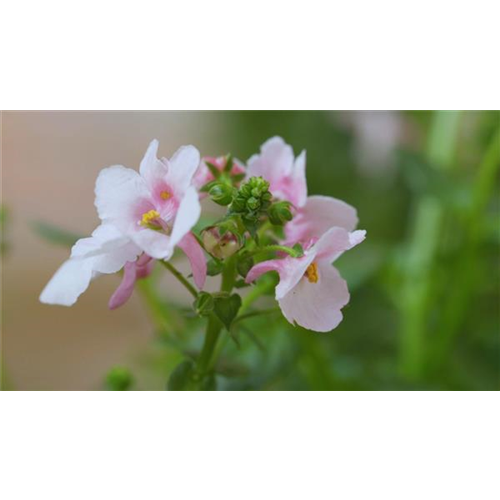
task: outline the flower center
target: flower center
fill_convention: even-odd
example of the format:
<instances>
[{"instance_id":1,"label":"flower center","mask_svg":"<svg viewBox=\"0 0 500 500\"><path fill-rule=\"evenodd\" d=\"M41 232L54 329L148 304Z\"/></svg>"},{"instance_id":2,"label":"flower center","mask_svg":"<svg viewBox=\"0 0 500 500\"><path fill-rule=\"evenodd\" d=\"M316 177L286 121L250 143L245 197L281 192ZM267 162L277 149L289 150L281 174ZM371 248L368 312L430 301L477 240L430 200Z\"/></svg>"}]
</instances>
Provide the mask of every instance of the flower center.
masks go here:
<instances>
[{"instance_id":1,"label":"flower center","mask_svg":"<svg viewBox=\"0 0 500 500\"><path fill-rule=\"evenodd\" d=\"M160 213L157 211L153 209L154 210L150 210L142 215L142 220L141 218L140 224L145 227L151 227L152 223L157 223L157 221L160 217Z\"/></svg>"},{"instance_id":2,"label":"flower center","mask_svg":"<svg viewBox=\"0 0 500 500\"><path fill-rule=\"evenodd\" d=\"M168 200L173 195L167 191L162 191L160 194L161 199L166 200Z\"/></svg>"},{"instance_id":3,"label":"flower center","mask_svg":"<svg viewBox=\"0 0 500 500\"><path fill-rule=\"evenodd\" d=\"M304 276L308 279L310 283L317 283L319 279L319 277L317 265L314 261L312 264L310 264L305 273Z\"/></svg>"}]
</instances>

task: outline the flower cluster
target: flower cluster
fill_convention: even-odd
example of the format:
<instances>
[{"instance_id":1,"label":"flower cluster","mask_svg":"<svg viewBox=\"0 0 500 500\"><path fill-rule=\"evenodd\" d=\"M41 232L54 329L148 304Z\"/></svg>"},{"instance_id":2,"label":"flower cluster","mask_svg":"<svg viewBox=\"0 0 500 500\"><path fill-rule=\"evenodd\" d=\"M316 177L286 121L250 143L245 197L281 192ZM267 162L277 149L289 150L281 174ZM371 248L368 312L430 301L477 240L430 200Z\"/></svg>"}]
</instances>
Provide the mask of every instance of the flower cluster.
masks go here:
<instances>
[{"instance_id":1,"label":"flower cluster","mask_svg":"<svg viewBox=\"0 0 500 500\"><path fill-rule=\"evenodd\" d=\"M237 315L242 299L236 294L230 295L237 281L242 289L253 284L265 273L275 270L280 278L274 293L284 316L289 322L314 331L330 331L342 321L341 309L350 301L347 286L332 263L346 251L363 241L366 231L355 230L358 221L355 209L342 201L326 196L307 196L305 151L295 158L292 148L279 137L274 137L262 145L260 152L249 159L246 165L230 156L200 158L198 150L192 146L181 147L170 159L158 158L158 141L152 141L137 171L121 166L104 168L96 179L95 204L101 223L89 238L81 239L73 246L70 257L58 270L42 292L40 300L47 304L73 305L95 277L123 270L122 281L110 299L109 308L114 309L124 304L132 294L136 280L148 277L156 261L160 261L176 274L196 298L195 309L200 315L215 314L226 327ZM193 230L201 215L200 199L207 198L226 208L225 215L197 235ZM185 253L190 263L195 287L169 263L177 247ZM223 288L214 295L203 291L206 275L223 274Z\"/></svg>"}]
</instances>

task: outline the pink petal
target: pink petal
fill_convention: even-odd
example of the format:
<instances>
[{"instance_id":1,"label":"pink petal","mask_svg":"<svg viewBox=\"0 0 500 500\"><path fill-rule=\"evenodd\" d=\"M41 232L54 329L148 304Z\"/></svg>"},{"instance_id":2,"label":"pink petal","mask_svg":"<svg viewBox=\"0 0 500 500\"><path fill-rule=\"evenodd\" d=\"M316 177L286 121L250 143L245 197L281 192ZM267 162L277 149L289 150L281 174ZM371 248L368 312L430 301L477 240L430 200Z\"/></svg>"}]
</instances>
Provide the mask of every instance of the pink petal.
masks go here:
<instances>
[{"instance_id":1,"label":"pink petal","mask_svg":"<svg viewBox=\"0 0 500 500\"><path fill-rule=\"evenodd\" d=\"M315 283L310 283L307 278L303 279L279 301L282 312L288 321L314 331L327 332L337 327L342 318L341 308L349 302L349 294L346 283L340 276L337 270L328 264L321 262L318 266L319 281Z\"/></svg>"},{"instance_id":2,"label":"pink petal","mask_svg":"<svg viewBox=\"0 0 500 500\"><path fill-rule=\"evenodd\" d=\"M207 265L204 253L202 248L195 237L192 233L188 233L181 240L178 245L183 251L189 259L193 275L194 280L199 289L203 289L205 283L207 272Z\"/></svg>"},{"instance_id":3,"label":"pink petal","mask_svg":"<svg viewBox=\"0 0 500 500\"><path fill-rule=\"evenodd\" d=\"M254 176L261 176L265 179L270 182L270 189L274 196L281 199L289 201L297 206L302 206L305 202L307 194L307 186L305 176L305 152L302 152L300 156L294 161L293 149L280 137L273 137L264 143L261 147L261 153L250 158L248 162L247 178Z\"/></svg>"},{"instance_id":4,"label":"pink petal","mask_svg":"<svg viewBox=\"0 0 500 500\"><path fill-rule=\"evenodd\" d=\"M257 264L248 272L246 279L247 284L254 281L263 274L270 271L276 271L279 273L280 281L276 288L276 299L278 300L287 294L301 279L309 266L314 260L315 254L312 253L300 258L285 257L287 258L265 261Z\"/></svg>"},{"instance_id":5,"label":"pink petal","mask_svg":"<svg viewBox=\"0 0 500 500\"><path fill-rule=\"evenodd\" d=\"M125 266L123 279L118 287L112 296L109 301L108 307L112 310L117 308L124 304L131 296L133 291L137 276L136 269L136 262L127 262Z\"/></svg>"},{"instance_id":6,"label":"pink petal","mask_svg":"<svg viewBox=\"0 0 500 500\"><path fill-rule=\"evenodd\" d=\"M299 208L293 220L288 223L285 228L286 238L287 243L292 245L298 242L304 243L312 239L321 237L329 228L337 226L341 227L349 231L353 231L358 222L356 211L353 207L342 201L331 197L321 196L311 196L306 199L305 205Z\"/></svg>"}]
</instances>

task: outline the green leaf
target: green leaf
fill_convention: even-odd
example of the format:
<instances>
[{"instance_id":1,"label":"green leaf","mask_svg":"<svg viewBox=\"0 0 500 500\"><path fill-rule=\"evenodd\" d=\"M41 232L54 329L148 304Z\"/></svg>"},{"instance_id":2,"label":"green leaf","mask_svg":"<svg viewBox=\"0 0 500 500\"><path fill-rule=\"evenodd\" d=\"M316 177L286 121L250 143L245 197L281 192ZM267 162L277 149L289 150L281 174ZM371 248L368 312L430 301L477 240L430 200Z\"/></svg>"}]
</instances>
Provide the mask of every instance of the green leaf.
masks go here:
<instances>
[{"instance_id":1,"label":"green leaf","mask_svg":"<svg viewBox=\"0 0 500 500\"><path fill-rule=\"evenodd\" d=\"M193 377L195 366L194 362L191 360L185 360L178 365L172 372L168 381L167 388L170 391L194 390L195 386L194 382L192 377Z\"/></svg>"},{"instance_id":2,"label":"green leaf","mask_svg":"<svg viewBox=\"0 0 500 500\"><path fill-rule=\"evenodd\" d=\"M214 311L218 318L224 325L229 332L231 325L233 321L236 317L238 313L242 303L241 297L237 294L234 294L229 297L224 297L216 298L214 306Z\"/></svg>"},{"instance_id":3,"label":"green leaf","mask_svg":"<svg viewBox=\"0 0 500 500\"><path fill-rule=\"evenodd\" d=\"M223 170L226 173L232 172L231 171L233 167L233 158L231 154L228 154L226 158L226 163Z\"/></svg>"},{"instance_id":4,"label":"green leaf","mask_svg":"<svg viewBox=\"0 0 500 500\"><path fill-rule=\"evenodd\" d=\"M213 164L207 161L205 161L205 163L214 177L215 177L215 179L219 178L221 174L221 171Z\"/></svg>"},{"instance_id":5,"label":"green leaf","mask_svg":"<svg viewBox=\"0 0 500 500\"><path fill-rule=\"evenodd\" d=\"M57 227L57 226L47 223L40 221L34 221L31 225L36 233L44 239L54 244L69 247L73 246L76 242L78 240L82 238L82 236L76 234Z\"/></svg>"},{"instance_id":6,"label":"green leaf","mask_svg":"<svg viewBox=\"0 0 500 500\"><path fill-rule=\"evenodd\" d=\"M223 269L223 265L222 261L213 258L207 262L207 274L210 276L215 276L221 273Z\"/></svg>"},{"instance_id":7,"label":"green leaf","mask_svg":"<svg viewBox=\"0 0 500 500\"><path fill-rule=\"evenodd\" d=\"M202 291L198 295L196 299L193 304L193 307L197 315L202 316L208 316L213 311L214 307L214 300L211 294L207 292Z\"/></svg>"}]
</instances>

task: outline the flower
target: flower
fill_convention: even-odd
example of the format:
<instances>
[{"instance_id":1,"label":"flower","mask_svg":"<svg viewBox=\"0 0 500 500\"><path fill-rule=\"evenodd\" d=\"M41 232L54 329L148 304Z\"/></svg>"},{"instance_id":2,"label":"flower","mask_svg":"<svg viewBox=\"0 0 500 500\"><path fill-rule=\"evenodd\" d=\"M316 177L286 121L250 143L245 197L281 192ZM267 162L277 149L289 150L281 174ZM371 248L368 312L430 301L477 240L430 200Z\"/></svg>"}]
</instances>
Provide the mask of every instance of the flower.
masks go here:
<instances>
[{"instance_id":1,"label":"flower","mask_svg":"<svg viewBox=\"0 0 500 500\"><path fill-rule=\"evenodd\" d=\"M306 246L320 237L329 229L337 226L352 232L356 227L358 222L356 210L351 206L341 200L326 196L307 196L307 188L305 172L306 164L306 152L304 151L295 159L293 149L280 137L274 137L262 144L260 155L254 155L249 159L247 176L261 176L270 183L270 190L275 197L292 203L295 208L294 218L285 225L285 244L292 245L296 243L300 243Z\"/></svg>"},{"instance_id":2,"label":"flower","mask_svg":"<svg viewBox=\"0 0 500 500\"><path fill-rule=\"evenodd\" d=\"M181 248L190 260L194 281L199 288L203 288L206 277L206 261L201 247L191 230L199 218L201 209L196 190L191 182L199 163L199 152L192 146L181 147L170 160L157 158L158 141L153 139L140 165L140 174L134 170L120 166L114 166L103 169L97 178L95 192L96 196L95 203L102 224L92 233L92 237L79 240L73 247L70 259L62 265L40 295L41 302L71 306L89 285L91 280L101 274L114 273L125 267L124 279L111 299L109 306L113 309L124 303L130 297L136 279L147 275L152 267L152 259L170 260L176 246Z\"/></svg>"},{"instance_id":3,"label":"flower","mask_svg":"<svg viewBox=\"0 0 500 500\"><path fill-rule=\"evenodd\" d=\"M349 294L346 283L340 276L337 270L331 265L342 253L360 243L364 240L366 232L361 230L350 232L341 227L333 227L325 232L318 241L305 250L303 257L295 258L288 256L284 258L266 261L256 264L248 273L246 279L247 284L254 281L264 273L277 270L280 280L276 288L276 298L285 317L292 324L296 323L305 328L320 332L326 332L336 328L342 319L341 309L349 302Z\"/></svg>"},{"instance_id":4,"label":"flower","mask_svg":"<svg viewBox=\"0 0 500 500\"><path fill-rule=\"evenodd\" d=\"M222 173L227 163L228 157L224 156L218 157L203 157L201 162L193 178L193 185L198 189L215 179L213 174L205 162L208 162L214 166ZM233 159L233 163L229 174L232 175L244 174L245 169L239 160ZM200 193L200 196L206 196L206 193Z\"/></svg>"},{"instance_id":5,"label":"flower","mask_svg":"<svg viewBox=\"0 0 500 500\"><path fill-rule=\"evenodd\" d=\"M307 196L307 187L305 174L306 158L306 153L304 150L296 159L291 146L286 144L284 140L280 137L273 137L265 142L261 147L260 153L253 156L248 160L247 179L251 177L261 177L270 183L270 190L275 197L290 202L297 207L301 207L305 204Z\"/></svg>"}]
</instances>

